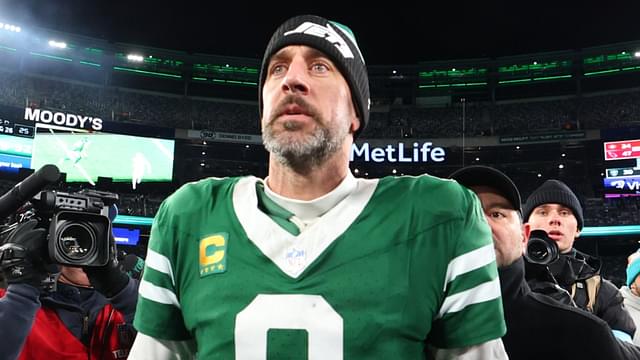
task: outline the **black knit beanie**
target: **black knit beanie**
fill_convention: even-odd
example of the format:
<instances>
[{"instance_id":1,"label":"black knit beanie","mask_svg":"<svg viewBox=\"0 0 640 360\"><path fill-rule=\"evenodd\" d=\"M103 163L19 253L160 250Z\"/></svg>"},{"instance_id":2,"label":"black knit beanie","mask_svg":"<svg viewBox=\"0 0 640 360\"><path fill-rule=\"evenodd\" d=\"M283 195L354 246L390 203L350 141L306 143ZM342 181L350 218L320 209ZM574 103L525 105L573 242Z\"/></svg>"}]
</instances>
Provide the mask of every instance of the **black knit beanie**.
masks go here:
<instances>
[{"instance_id":1,"label":"black knit beanie","mask_svg":"<svg viewBox=\"0 0 640 360\"><path fill-rule=\"evenodd\" d=\"M582 208L578 199L571 189L565 184L558 180L547 180L529 196L523 208L523 216L524 222L527 222L533 210L540 205L554 203L563 205L571 209L577 220L578 229L582 231L583 225L583 213Z\"/></svg>"},{"instance_id":2,"label":"black knit beanie","mask_svg":"<svg viewBox=\"0 0 640 360\"><path fill-rule=\"evenodd\" d=\"M313 15L303 15L288 19L274 32L267 46L262 63L258 89L259 93L259 106L260 116L262 116L263 105L262 96L262 90L267 74L267 68L271 56L284 47L291 45L306 45L319 50L329 57L339 69L349 86L357 114L360 120L360 126L355 136L362 132L368 123L370 103L370 97L368 77L364 59L357 45L355 37L350 29L344 25Z\"/></svg>"}]
</instances>

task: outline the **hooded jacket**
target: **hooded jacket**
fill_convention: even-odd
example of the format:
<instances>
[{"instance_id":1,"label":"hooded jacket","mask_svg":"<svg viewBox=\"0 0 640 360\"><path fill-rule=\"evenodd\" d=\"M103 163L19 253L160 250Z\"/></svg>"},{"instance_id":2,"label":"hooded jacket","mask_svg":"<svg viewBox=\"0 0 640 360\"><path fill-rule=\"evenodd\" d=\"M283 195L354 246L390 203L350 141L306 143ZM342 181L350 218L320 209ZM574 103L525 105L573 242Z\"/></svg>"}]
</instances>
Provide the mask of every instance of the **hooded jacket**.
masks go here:
<instances>
[{"instance_id":1,"label":"hooded jacket","mask_svg":"<svg viewBox=\"0 0 640 360\"><path fill-rule=\"evenodd\" d=\"M578 307L586 310L589 299L587 292L587 279L600 275L601 261L597 258L581 252L573 248L570 252L561 255L557 261L549 265L549 269L560 286L571 294L574 283L576 285L573 300ZM633 320L623 305L623 298L616 286L606 279L601 279L593 308L593 314L607 322L612 329L621 331L633 337L636 331L636 327ZM535 280L529 284L538 291L538 287Z\"/></svg>"},{"instance_id":2,"label":"hooded jacket","mask_svg":"<svg viewBox=\"0 0 640 360\"><path fill-rule=\"evenodd\" d=\"M510 360L530 359L640 359L640 348L616 339L607 323L590 313L575 307L563 304L545 295L533 292L525 279L524 260L521 258L514 263L499 269L499 274L507 332L502 339Z\"/></svg>"}]
</instances>

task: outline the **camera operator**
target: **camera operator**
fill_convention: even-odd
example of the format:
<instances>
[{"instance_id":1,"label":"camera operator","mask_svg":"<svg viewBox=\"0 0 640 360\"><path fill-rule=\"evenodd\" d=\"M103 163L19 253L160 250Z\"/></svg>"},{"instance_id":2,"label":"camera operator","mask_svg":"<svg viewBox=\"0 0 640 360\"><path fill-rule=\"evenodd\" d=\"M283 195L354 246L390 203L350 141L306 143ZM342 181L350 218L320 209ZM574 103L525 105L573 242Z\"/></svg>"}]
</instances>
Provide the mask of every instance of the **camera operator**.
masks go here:
<instances>
[{"instance_id":1,"label":"camera operator","mask_svg":"<svg viewBox=\"0 0 640 360\"><path fill-rule=\"evenodd\" d=\"M583 227L583 212L579 200L570 188L560 180L547 180L529 196L523 208L523 219L525 223L525 231L528 236L532 230L544 230L557 245L560 253L558 260L548 265L549 269L561 287L571 294L572 299L577 306L594 314L608 323L619 338L630 341L636 330L635 324L623 304L623 299L616 286L608 280L602 278L600 274L601 263L599 259L576 250L573 245ZM534 291L547 291L544 286L540 286L536 279L531 279L530 284Z\"/></svg>"},{"instance_id":2,"label":"camera operator","mask_svg":"<svg viewBox=\"0 0 640 360\"><path fill-rule=\"evenodd\" d=\"M469 166L455 172L449 176L475 192L479 198L487 221L491 228L498 267L507 333L502 339L509 359L640 359L640 348L628 343L616 339L610 327L602 320L590 313L573 306L566 305L540 293L532 292L525 278L525 261L523 253L527 240L522 223L520 194L514 183L502 172L486 166ZM546 266L531 264L527 269L539 270L543 280L549 281L543 270Z\"/></svg>"},{"instance_id":3,"label":"camera operator","mask_svg":"<svg viewBox=\"0 0 640 360\"><path fill-rule=\"evenodd\" d=\"M132 326L137 300L138 281L130 278L118 267L114 251L110 254L108 263L101 267L77 267L52 265L47 254L47 229L37 227L37 220L32 219L18 225L2 247L0 266L5 273L9 287L5 290L0 289L0 354L7 359L125 359L136 334ZM57 289L52 292L52 284L56 281ZM54 273L59 269L59 274Z\"/></svg>"}]
</instances>

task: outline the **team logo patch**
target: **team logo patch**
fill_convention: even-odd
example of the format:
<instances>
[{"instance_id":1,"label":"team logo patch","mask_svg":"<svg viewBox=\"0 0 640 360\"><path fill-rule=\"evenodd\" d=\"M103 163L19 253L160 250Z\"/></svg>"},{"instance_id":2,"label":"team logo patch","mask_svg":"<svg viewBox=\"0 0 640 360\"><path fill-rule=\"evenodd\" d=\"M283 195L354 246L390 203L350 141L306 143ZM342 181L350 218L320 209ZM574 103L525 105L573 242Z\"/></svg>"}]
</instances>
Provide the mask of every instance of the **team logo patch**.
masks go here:
<instances>
[{"instance_id":1,"label":"team logo patch","mask_svg":"<svg viewBox=\"0 0 640 360\"><path fill-rule=\"evenodd\" d=\"M286 252L286 256L287 266L293 271L297 271L302 268L304 268L307 264L307 255L305 250L294 247L290 247Z\"/></svg>"},{"instance_id":2,"label":"team logo patch","mask_svg":"<svg viewBox=\"0 0 640 360\"><path fill-rule=\"evenodd\" d=\"M228 233L217 233L212 235L211 235L204 238L199 241L199 272L201 277L225 272L227 268L226 259L228 237Z\"/></svg>"}]
</instances>

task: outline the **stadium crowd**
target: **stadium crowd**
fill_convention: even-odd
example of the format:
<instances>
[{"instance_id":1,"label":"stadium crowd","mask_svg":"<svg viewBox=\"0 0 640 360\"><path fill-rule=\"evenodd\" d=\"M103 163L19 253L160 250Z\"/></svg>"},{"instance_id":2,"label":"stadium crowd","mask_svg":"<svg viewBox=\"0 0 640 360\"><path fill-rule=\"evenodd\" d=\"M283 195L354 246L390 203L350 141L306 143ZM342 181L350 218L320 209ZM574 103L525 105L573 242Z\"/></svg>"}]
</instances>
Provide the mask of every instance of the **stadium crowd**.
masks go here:
<instances>
[{"instance_id":1,"label":"stadium crowd","mask_svg":"<svg viewBox=\"0 0 640 360\"><path fill-rule=\"evenodd\" d=\"M5 72L0 69L0 83L12 83L11 87L0 87L0 104L16 106L32 106L93 115L101 118L187 129L206 129L224 132L259 134L260 130L257 118L257 103L233 103L198 97L183 97L163 93L121 88L99 86L55 78ZM507 103L474 102L468 101L464 104L464 132L466 136L496 136L538 132L552 132L561 130L596 129L637 125L640 120L640 93L637 89L621 93L613 93L559 99L511 102ZM461 101L444 106L427 108L411 105L385 105L382 110L374 106L371 113L371 124L362 135L367 138L407 137L420 138L444 138L461 136L463 129L463 106Z\"/></svg>"}]
</instances>

